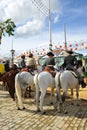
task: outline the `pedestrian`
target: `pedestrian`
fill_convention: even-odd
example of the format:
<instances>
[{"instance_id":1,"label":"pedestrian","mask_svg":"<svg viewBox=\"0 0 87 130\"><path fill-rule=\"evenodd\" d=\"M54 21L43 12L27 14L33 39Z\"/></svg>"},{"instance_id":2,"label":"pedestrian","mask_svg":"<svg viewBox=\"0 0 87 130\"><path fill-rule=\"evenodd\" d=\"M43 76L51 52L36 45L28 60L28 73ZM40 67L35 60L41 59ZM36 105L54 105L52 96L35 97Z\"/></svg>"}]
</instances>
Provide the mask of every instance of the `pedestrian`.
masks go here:
<instances>
[{"instance_id":1,"label":"pedestrian","mask_svg":"<svg viewBox=\"0 0 87 130\"><path fill-rule=\"evenodd\" d=\"M6 60L4 64L5 68L5 71L8 72L10 71L10 61L8 60Z\"/></svg>"}]
</instances>

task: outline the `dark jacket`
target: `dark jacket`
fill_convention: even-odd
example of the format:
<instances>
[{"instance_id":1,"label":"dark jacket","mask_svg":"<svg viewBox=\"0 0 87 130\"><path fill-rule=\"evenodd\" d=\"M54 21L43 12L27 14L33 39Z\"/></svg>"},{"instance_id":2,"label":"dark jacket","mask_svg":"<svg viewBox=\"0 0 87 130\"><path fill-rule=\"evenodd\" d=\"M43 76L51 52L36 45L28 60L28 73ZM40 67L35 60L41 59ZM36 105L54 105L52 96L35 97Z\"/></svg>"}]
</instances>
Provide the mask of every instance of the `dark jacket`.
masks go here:
<instances>
[{"instance_id":1,"label":"dark jacket","mask_svg":"<svg viewBox=\"0 0 87 130\"><path fill-rule=\"evenodd\" d=\"M53 56L52 58L50 58L46 59L44 65L43 63L43 67L47 66L48 65L53 65L54 67L55 63L55 60Z\"/></svg>"},{"instance_id":2,"label":"dark jacket","mask_svg":"<svg viewBox=\"0 0 87 130\"><path fill-rule=\"evenodd\" d=\"M6 72L10 71L9 61L7 60L4 65L5 66L5 70Z\"/></svg>"},{"instance_id":3,"label":"dark jacket","mask_svg":"<svg viewBox=\"0 0 87 130\"><path fill-rule=\"evenodd\" d=\"M26 64L24 59L23 58L19 64L19 68L23 68L26 67Z\"/></svg>"},{"instance_id":4,"label":"dark jacket","mask_svg":"<svg viewBox=\"0 0 87 130\"><path fill-rule=\"evenodd\" d=\"M64 68L73 67L76 65L77 65L77 60L75 56L69 55L66 57L65 56L64 63Z\"/></svg>"}]
</instances>

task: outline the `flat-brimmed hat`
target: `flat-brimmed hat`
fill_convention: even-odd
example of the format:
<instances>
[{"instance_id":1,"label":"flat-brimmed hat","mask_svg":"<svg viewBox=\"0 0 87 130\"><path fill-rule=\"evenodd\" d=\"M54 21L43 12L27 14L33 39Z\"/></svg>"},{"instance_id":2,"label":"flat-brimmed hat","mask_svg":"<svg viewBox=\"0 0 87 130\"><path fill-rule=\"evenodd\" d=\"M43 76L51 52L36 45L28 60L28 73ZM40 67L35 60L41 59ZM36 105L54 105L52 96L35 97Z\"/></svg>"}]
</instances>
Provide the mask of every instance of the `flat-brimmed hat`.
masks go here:
<instances>
[{"instance_id":1,"label":"flat-brimmed hat","mask_svg":"<svg viewBox=\"0 0 87 130\"><path fill-rule=\"evenodd\" d=\"M74 52L72 50L68 50L66 51L68 54L72 54Z\"/></svg>"},{"instance_id":2,"label":"flat-brimmed hat","mask_svg":"<svg viewBox=\"0 0 87 130\"><path fill-rule=\"evenodd\" d=\"M29 57L33 57L33 54L31 53L30 52Z\"/></svg>"},{"instance_id":3,"label":"flat-brimmed hat","mask_svg":"<svg viewBox=\"0 0 87 130\"><path fill-rule=\"evenodd\" d=\"M49 56L53 56L55 55L51 52L47 52L47 55Z\"/></svg>"},{"instance_id":4,"label":"flat-brimmed hat","mask_svg":"<svg viewBox=\"0 0 87 130\"><path fill-rule=\"evenodd\" d=\"M22 55L21 58L24 59L25 59L25 55Z\"/></svg>"}]
</instances>

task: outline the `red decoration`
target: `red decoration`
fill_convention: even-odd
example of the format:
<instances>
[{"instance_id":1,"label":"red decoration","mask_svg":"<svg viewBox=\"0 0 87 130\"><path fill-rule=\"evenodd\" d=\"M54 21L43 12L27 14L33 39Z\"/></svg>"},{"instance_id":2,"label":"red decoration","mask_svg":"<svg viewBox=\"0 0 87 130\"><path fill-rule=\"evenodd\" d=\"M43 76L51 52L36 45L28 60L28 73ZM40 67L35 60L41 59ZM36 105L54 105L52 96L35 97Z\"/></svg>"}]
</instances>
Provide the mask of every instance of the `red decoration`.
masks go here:
<instances>
[{"instance_id":1,"label":"red decoration","mask_svg":"<svg viewBox=\"0 0 87 130\"><path fill-rule=\"evenodd\" d=\"M84 46L84 43L80 44L83 46Z\"/></svg>"},{"instance_id":2,"label":"red decoration","mask_svg":"<svg viewBox=\"0 0 87 130\"><path fill-rule=\"evenodd\" d=\"M76 43L76 46L78 46L78 43Z\"/></svg>"},{"instance_id":3,"label":"red decoration","mask_svg":"<svg viewBox=\"0 0 87 130\"><path fill-rule=\"evenodd\" d=\"M57 48L56 44L55 47L56 48Z\"/></svg>"},{"instance_id":4,"label":"red decoration","mask_svg":"<svg viewBox=\"0 0 87 130\"><path fill-rule=\"evenodd\" d=\"M87 46L85 46L85 49L87 49Z\"/></svg>"},{"instance_id":5,"label":"red decoration","mask_svg":"<svg viewBox=\"0 0 87 130\"><path fill-rule=\"evenodd\" d=\"M78 50L78 48L75 48L75 50Z\"/></svg>"},{"instance_id":6,"label":"red decoration","mask_svg":"<svg viewBox=\"0 0 87 130\"><path fill-rule=\"evenodd\" d=\"M43 53L46 54L46 52Z\"/></svg>"},{"instance_id":7,"label":"red decoration","mask_svg":"<svg viewBox=\"0 0 87 130\"><path fill-rule=\"evenodd\" d=\"M60 45L60 48L62 48L62 45Z\"/></svg>"},{"instance_id":8,"label":"red decoration","mask_svg":"<svg viewBox=\"0 0 87 130\"><path fill-rule=\"evenodd\" d=\"M72 47L72 44L68 45L71 47Z\"/></svg>"}]
</instances>

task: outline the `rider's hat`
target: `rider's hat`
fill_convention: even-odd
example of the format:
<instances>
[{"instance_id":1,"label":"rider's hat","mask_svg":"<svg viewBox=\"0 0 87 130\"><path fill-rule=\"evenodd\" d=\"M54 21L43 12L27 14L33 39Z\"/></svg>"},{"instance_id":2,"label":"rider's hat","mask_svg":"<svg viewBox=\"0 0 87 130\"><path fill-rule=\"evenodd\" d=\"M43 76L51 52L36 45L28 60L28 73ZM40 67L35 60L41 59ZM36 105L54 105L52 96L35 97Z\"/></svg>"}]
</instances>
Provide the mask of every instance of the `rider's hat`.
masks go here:
<instances>
[{"instance_id":1,"label":"rider's hat","mask_svg":"<svg viewBox=\"0 0 87 130\"><path fill-rule=\"evenodd\" d=\"M24 59L25 59L25 55L22 55L21 58Z\"/></svg>"},{"instance_id":2,"label":"rider's hat","mask_svg":"<svg viewBox=\"0 0 87 130\"><path fill-rule=\"evenodd\" d=\"M53 56L55 55L51 52L47 52L47 55L49 56Z\"/></svg>"},{"instance_id":3,"label":"rider's hat","mask_svg":"<svg viewBox=\"0 0 87 130\"><path fill-rule=\"evenodd\" d=\"M29 57L33 57L33 54L31 53L30 52Z\"/></svg>"},{"instance_id":4,"label":"rider's hat","mask_svg":"<svg viewBox=\"0 0 87 130\"><path fill-rule=\"evenodd\" d=\"M66 50L66 51L68 54L72 54L74 52L71 50Z\"/></svg>"}]
</instances>

